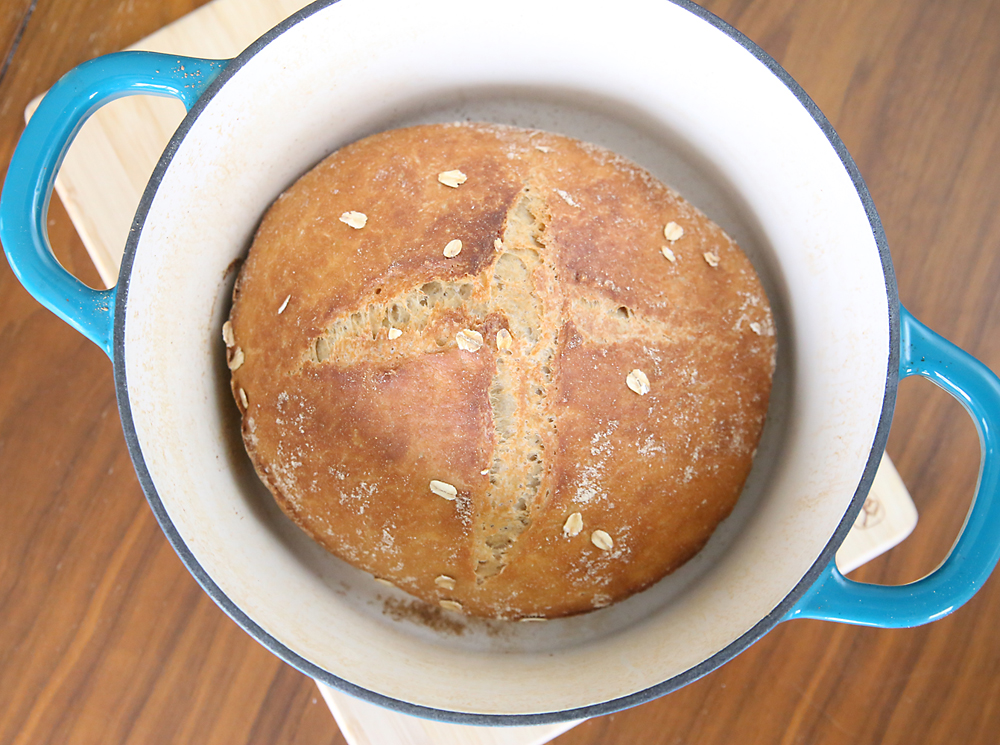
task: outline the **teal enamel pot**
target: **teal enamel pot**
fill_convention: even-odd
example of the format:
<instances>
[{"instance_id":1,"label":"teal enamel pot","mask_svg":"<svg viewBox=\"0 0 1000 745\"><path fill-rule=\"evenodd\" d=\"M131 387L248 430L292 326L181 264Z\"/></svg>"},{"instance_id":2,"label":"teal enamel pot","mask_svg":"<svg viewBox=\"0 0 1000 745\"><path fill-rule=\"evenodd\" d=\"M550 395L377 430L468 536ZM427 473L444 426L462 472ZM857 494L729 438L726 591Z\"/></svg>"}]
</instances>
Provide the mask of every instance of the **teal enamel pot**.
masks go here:
<instances>
[{"instance_id":1,"label":"teal enamel pot","mask_svg":"<svg viewBox=\"0 0 1000 745\"><path fill-rule=\"evenodd\" d=\"M508 0L504 5L428 0L415 9L406 0L321 1L294 15L232 60L200 60L131 52L99 58L70 71L45 97L20 140L0 197L0 239L18 278L37 299L100 346L112 360L124 430L139 479L162 528L189 570L226 613L275 654L312 677L379 705L426 717L478 724L530 724L595 716L638 704L683 686L725 663L783 620L809 618L885 627L913 626L938 619L964 604L988 578L1000 554L998 434L1000 383L988 369L920 324L899 303L887 245L871 197L845 147L823 115L785 71L739 32L686 0L620 0L611 14L603 1L582 0L569 15L558 0ZM697 558L644 593L591 614L540 624L505 624L455 619L447 633L390 610L409 601L327 554L284 518L255 476L241 446L219 330L228 312L234 270L266 208L279 193L327 153L366 134L404 124L460 119L490 120L557 131L618 150L678 189L736 238L759 270L774 308L779 347L772 404L753 470L736 509ZM960 400L980 430L982 465L974 505L952 553L932 574L907 586L883 587L848 581L834 568L833 555L856 518L883 453L900 377L924 375ZM177 96L189 110L151 176L131 228L117 288L90 290L60 268L52 255L44 227L53 178L69 143L87 116L112 98L137 94ZM525 18L545 34L525 33Z\"/></svg>"}]
</instances>

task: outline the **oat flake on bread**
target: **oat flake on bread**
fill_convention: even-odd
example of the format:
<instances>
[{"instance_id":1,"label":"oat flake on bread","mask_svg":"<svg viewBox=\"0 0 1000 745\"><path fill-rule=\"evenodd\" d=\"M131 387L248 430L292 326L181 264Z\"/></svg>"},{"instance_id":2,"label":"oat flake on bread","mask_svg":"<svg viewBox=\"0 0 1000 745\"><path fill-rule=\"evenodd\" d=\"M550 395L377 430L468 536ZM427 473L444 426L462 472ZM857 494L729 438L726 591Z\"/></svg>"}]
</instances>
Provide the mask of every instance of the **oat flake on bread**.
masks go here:
<instances>
[{"instance_id":1,"label":"oat flake on bread","mask_svg":"<svg viewBox=\"0 0 1000 745\"><path fill-rule=\"evenodd\" d=\"M232 340L244 357L232 373L233 391L246 391L241 432L252 462L283 510L314 539L340 558L432 604L456 612L505 619L557 617L599 608L646 588L693 557L732 509L748 474L767 408L775 356L774 326L766 296L750 263L736 244L702 213L638 166L604 149L555 134L488 124L424 125L376 134L339 149L298 181L267 211L237 281L230 319ZM625 382L633 369L648 378L648 392L638 396ZM664 225L684 229L669 245L675 260L663 261ZM368 217L363 231L340 221L348 211ZM454 487L454 499L443 499L427 487L432 481ZM439 173L461 171L460 189L440 182ZM460 239L462 252L446 258L441 247ZM462 338L483 339L473 353L458 345ZM566 531L567 520L578 513L585 529ZM289 296L296 300L279 314L274 311Z\"/></svg>"}]
</instances>

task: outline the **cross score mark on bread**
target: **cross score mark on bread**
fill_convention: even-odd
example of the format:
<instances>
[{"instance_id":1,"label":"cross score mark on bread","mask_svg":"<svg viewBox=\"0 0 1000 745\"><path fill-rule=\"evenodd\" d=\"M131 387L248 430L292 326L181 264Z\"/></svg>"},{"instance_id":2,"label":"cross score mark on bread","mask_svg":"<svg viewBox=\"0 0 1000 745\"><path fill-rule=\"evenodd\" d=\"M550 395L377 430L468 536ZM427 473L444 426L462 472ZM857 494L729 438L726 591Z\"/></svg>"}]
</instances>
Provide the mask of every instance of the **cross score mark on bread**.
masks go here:
<instances>
[{"instance_id":1,"label":"cross score mark on bread","mask_svg":"<svg viewBox=\"0 0 1000 745\"><path fill-rule=\"evenodd\" d=\"M423 355L440 353L454 347L467 352L478 352L484 345L483 333L472 328L461 329L451 338L434 332L443 314L458 310L478 328L503 323L497 335L496 359L489 393L497 444L489 471L491 488L486 501L503 506L494 516L493 529L476 550L476 576L483 580L505 569L504 554L531 522L530 508L536 501L546 463L546 441L554 437L556 425L546 399L553 382L553 360L557 346L557 333L569 321L584 344L604 345L626 341L670 340L671 328L654 318L643 318L600 292L586 291L563 298L552 258L546 254L544 231L547 207L527 186L507 215L506 228L492 273L452 282L431 282L367 304L362 314L348 312L332 320L329 331L318 338L304 360L319 363L336 360L341 364L384 356L383 338L400 338L392 332L406 330L405 340L394 345L390 355L396 365ZM640 369L622 375L623 383L640 395L650 392L650 381ZM430 492L453 501L458 493L451 484L432 479ZM607 532L598 530L592 543L607 552L613 547ZM526 436L519 431L528 420L534 433ZM536 287L548 287L548 293L538 294ZM521 495L512 502L505 496L517 493ZM525 390L526 397L511 393Z\"/></svg>"}]
</instances>

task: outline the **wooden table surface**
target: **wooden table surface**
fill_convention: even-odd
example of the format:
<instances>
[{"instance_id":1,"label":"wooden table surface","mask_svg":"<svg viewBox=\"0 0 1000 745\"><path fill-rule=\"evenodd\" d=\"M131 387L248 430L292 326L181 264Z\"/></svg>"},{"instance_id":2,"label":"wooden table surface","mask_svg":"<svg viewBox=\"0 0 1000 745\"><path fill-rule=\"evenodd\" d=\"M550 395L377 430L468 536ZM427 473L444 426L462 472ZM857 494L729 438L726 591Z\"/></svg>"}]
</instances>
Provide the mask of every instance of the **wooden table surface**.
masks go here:
<instances>
[{"instance_id":1,"label":"wooden table surface","mask_svg":"<svg viewBox=\"0 0 1000 745\"><path fill-rule=\"evenodd\" d=\"M198 587L162 536L133 473L117 416L110 363L96 347L37 305L0 263L0 743L219 743L344 743L312 681L273 657L228 619ZM790 71L833 122L869 185L889 238L902 300L918 317L995 369L1000 367L1000 2L984 0L714 0L706 6L751 37ZM558 745L790 743L997 743L1000 735L1000 578L991 579L972 601L948 618L920 629L886 631L807 621L784 623L736 660L677 693L629 711L589 721L557 739ZM21 131L25 104L72 67L94 56L125 47L200 5L202 0L3 0L0 17L0 172L4 172ZM943 559L963 520L976 481L979 453L976 432L959 405L925 381L903 382L888 448L920 511L920 525L904 544L855 573L859 579L892 584L918 579ZM58 199L52 201L49 232L60 260L83 280L97 285L97 276Z\"/></svg>"}]
</instances>

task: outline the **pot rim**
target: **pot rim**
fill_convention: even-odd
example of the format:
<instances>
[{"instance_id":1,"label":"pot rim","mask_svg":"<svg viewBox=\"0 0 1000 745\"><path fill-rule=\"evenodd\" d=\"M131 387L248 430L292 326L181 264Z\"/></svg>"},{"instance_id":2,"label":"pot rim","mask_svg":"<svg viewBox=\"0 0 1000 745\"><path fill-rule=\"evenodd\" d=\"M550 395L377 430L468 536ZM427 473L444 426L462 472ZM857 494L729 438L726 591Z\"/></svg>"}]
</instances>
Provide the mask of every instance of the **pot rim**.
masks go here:
<instances>
[{"instance_id":1,"label":"pot rim","mask_svg":"<svg viewBox=\"0 0 1000 745\"><path fill-rule=\"evenodd\" d=\"M887 441L899 379L900 308L895 276L883 227L861 173L833 126L800 85L769 54L730 24L690 0L667 0L715 27L749 52L789 89L827 138L850 177L865 210L877 246L884 275L889 318L889 354L883 403L871 450L851 503L820 555L796 585L775 608L741 636L692 668L643 690L595 704L570 709L528 714L485 714L445 710L406 702L360 687L312 663L269 634L231 600L206 572L180 535L169 516L146 467L131 410L125 364L125 321L132 268L142 229L160 183L184 138L213 97L248 61L287 30L340 0L317 0L273 27L232 60L204 92L173 134L150 177L135 214L124 251L117 288L112 348L116 395L127 446L140 483L156 519L171 545L195 580L230 618L277 657L315 680L367 702L407 715L465 725L490 726L524 726L554 723L606 715L647 702L678 689L717 669L749 647L784 619L832 560L855 520L868 494Z\"/></svg>"}]
</instances>

